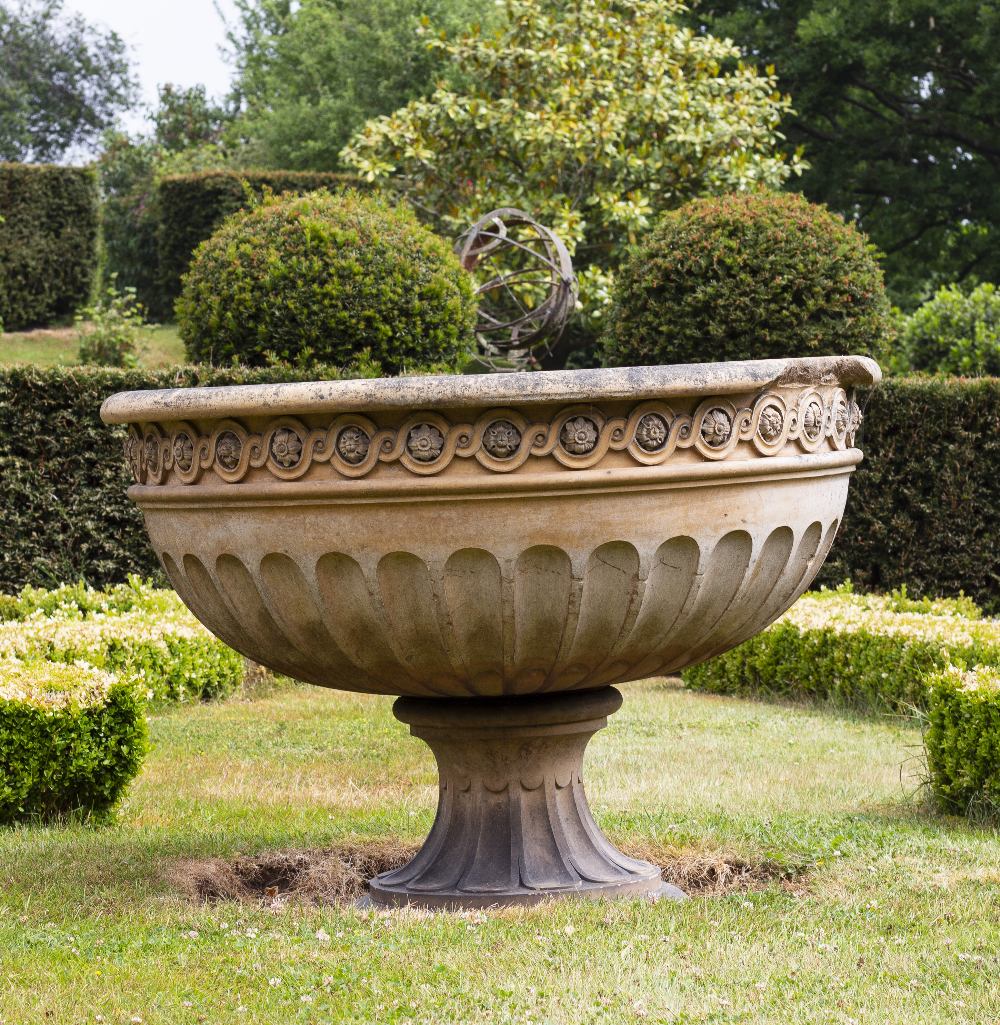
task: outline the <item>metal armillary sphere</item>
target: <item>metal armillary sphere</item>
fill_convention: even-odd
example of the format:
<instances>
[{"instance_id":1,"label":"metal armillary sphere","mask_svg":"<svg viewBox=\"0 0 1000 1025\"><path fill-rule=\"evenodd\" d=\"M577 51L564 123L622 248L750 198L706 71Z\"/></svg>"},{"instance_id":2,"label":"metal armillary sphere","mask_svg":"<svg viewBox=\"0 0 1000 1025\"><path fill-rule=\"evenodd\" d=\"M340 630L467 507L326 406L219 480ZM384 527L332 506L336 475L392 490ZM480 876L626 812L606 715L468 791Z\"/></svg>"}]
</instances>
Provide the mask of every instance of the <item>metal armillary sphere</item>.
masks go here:
<instances>
[{"instance_id":1,"label":"metal armillary sphere","mask_svg":"<svg viewBox=\"0 0 1000 1025\"><path fill-rule=\"evenodd\" d=\"M577 302L577 283L568 250L555 234L523 211L512 208L502 208L486 214L466 231L456 242L455 250L465 269L475 274L479 282L476 293L480 302L476 333L484 362L494 369L524 369L537 365L559 338Z\"/></svg>"}]
</instances>

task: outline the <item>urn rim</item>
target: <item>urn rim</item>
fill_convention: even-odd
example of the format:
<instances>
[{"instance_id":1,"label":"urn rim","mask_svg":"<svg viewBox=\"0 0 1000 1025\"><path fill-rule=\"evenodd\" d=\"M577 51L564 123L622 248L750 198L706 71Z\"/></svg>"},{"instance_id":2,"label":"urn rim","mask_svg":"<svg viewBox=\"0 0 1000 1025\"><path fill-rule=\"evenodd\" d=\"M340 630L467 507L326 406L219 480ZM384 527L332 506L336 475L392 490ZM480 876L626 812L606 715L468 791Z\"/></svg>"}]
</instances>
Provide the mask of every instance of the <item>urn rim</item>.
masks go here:
<instances>
[{"instance_id":1,"label":"urn rim","mask_svg":"<svg viewBox=\"0 0 1000 1025\"><path fill-rule=\"evenodd\" d=\"M879 384L883 374L874 360L861 355L836 356L539 372L360 379L229 386L207 386L119 392L104 400L100 417L108 424L146 423L261 415L278 416L296 414L435 408L441 409L485 406L654 399L661 396L682 397L735 394L775 386L803 386L833 383L849 387L870 387Z\"/></svg>"}]
</instances>

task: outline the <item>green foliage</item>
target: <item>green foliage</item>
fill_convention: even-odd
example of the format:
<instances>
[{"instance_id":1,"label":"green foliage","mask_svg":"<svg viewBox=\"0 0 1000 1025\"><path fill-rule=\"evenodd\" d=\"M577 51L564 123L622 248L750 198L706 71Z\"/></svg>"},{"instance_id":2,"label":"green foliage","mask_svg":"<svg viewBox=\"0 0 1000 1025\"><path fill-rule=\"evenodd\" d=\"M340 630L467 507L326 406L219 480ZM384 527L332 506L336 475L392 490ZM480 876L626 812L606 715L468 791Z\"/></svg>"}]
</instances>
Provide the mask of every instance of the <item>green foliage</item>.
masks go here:
<instances>
[{"instance_id":1,"label":"green foliage","mask_svg":"<svg viewBox=\"0 0 1000 1025\"><path fill-rule=\"evenodd\" d=\"M393 373L412 363L455 362L471 350L476 311L472 282L447 243L419 224L409 208L355 192L336 195L323 191L299 197L270 200L232 217L196 251L177 309L179 329L191 359L222 363L234 360L256 366L272 361L345 363L366 351Z\"/></svg>"},{"instance_id":2,"label":"green foliage","mask_svg":"<svg viewBox=\"0 0 1000 1025\"><path fill-rule=\"evenodd\" d=\"M76 317L80 363L119 367L135 367L138 361L140 337L145 321L144 310L136 299L136 290L132 287L119 292L114 275L102 298L94 304L79 311Z\"/></svg>"},{"instance_id":3,"label":"green foliage","mask_svg":"<svg viewBox=\"0 0 1000 1025\"><path fill-rule=\"evenodd\" d=\"M36 819L50 819L71 814L104 815L120 800L126 786L137 775L148 747L146 726L141 701L133 687L89 667L33 661L0 665L0 824Z\"/></svg>"},{"instance_id":4,"label":"green foliage","mask_svg":"<svg viewBox=\"0 0 1000 1025\"><path fill-rule=\"evenodd\" d=\"M54 663L88 666L109 672L117 678L132 683L149 701L168 702L217 698L231 693L241 684L246 670L243 658L204 629L185 608L173 590L159 590L135 577L103 593L79 583L46 591L29 588L0 602L0 662L45 660Z\"/></svg>"},{"instance_id":5,"label":"green foliage","mask_svg":"<svg viewBox=\"0 0 1000 1025\"><path fill-rule=\"evenodd\" d=\"M971 375L1000 375L1000 292L991 284L983 284L967 292L955 285L943 287L929 300L917 309L904 323L902 338L905 354L914 369L936 372Z\"/></svg>"},{"instance_id":6,"label":"green foliage","mask_svg":"<svg viewBox=\"0 0 1000 1025\"><path fill-rule=\"evenodd\" d=\"M950 667L935 675L930 682L930 699L924 740L932 791L944 810L995 821L1000 815L1000 672L997 668L981 667L968 671Z\"/></svg>"},{"instance_id":7,"label":"green foliage","mask_svg":"<svg viewBox=\"0 0 1000 1025\"><path fill-rule=\"evenodd\" d=\"M768 629L726 653L683 672L685 683L694 689L740 696L819 701L870 712L907 713L928 707L930 679L950 665L1000 664L1000 621L969 619L944 607L935 612L898 612L883 598L846 595L842 592L805 596L789 613Z\"/></svg>"},{"instance_id":8,"label":"green foliage","mask_svg":"<svg viewBox=\"0 0 1000 1025\"><path fill-rule=\"evenodd\" d=\"M820 579L831 584L849 577L863 589L886 591L906 584L914 596L967 594L991 614L1000 614L1000 417L1000 379L897 378L886 381L872 393L859 441L866 457L852 477L845 516L837 540Z\"/></svg>"},{"instance_id":9,"label":"green foliage","mask_svg":"<svg viewBox=\"0 0 1000 1025\"><path fill-rule=\"evenodd\" d=\"M0 524L0 591L15 592L27 584L49 586L83 578L97 587L126 580L130 573L162 580L160 567L148 542L141 514L125 494L131 482L122 452L125 430L106 426L99 419L100 404L108 395L122 390L326 379L378 375L378 368L366 366L344 371L328 368L296 369L278 366L256 371L186 367L160 371L123 370L108 368L37 368L28 366L0 369L0 507L5 511Z\"/></svg>"},{"instance_id":10,"label":"green foliage","mask_svg":"<svg viewBox=\"0 0 1000 1025\"><path fill-rule=\"evenodd\" d=\"M907 586L903 585L883 597L885 606L895 612L911 612L925 614L957 616L964 619L975 620L983 618L983 613L979 606L969 597L961 595L955 598L934 598L930 597L914 598L909 595ZM837 589L838 593L853 593L853 586L848 583ZM844 587L849 589L845 592Z\"/></svg>"},{"instance_id":11,"label":"green foliage","mask_svg":"<svg viewBox=\"0 0 1000 1025\"><path fill-rule=\"evenodd\" d=\"M965 280L1000 280L1000 191L996 187L1000 132L996 98L1000 91L1000 6L975 0L896 0L888 5L855 0L706 0L692 9L690 22L724 36L778 68L782 87L792 94L796 111L782 126L792 146L802 146L810 166L800 185L808 197L856 218L885 256L886 275L893 300L911 308L940 284Z\"/></svg>"},{"instance_id":12,"label":"green foliage","mask_svg":"<svg viewBox=\"0 0 1000 1025\"><path fill-rule=\"evenodd\" d=\"M750 193L695 200L663 216L652 232L638 245L616 279L612 310L601 341L606 365L640 365L858 353L878 354L890 325L889 308L878 263L868 243L851 224L794 194Z\"/></svg>"},{"instance_id":13,"label":"green foliage","mask_svg":"<svg viewBox=\"0 0 1000 1025\"><path fill-rule=\"evenodd\" d=\"M122 286L135 288L140 301L159 319L171 318L180 274L187 264L188 252L182 267L173 274L172 285L165 298L162 293L158 251L160 222L157 185L167 175L198 171L222 165L230 158L222 137L230 115L207 98L203 85L185 89L169 85L160 86L158 104L152 115L154 127L152 134L133 136L120 131L106 132L97 165L102 195L102 239L106 275L117 275Z\"/></svg>"},{"instance_id":14,"label":"green foliage","mask_svg":"<svg viewBox=\"0 0 1000 1025\"><path fill-rule=\"evenodd\" d=\"M236 129L247 139L249 152L264 166L309 170L337 169L340 151L353 133L372 117L385 114L432 90L437 81L458 71L440 51L429 48L428 20L438 31L458 32L474 22L491 17L496 9L492 0L310 0L294 5L285 0L237 0L238 22L228 37L236 68L234 92L243 112Z\"/></svg>"},{"instance_id":15,"label":"green foliage","mask_svg":"<svg viewBox=\"0 0 1000 1025\"><path fill-rule=\"evenodd\" d=\"M788 100L777 93L776 78L737 61L740 52L728 42L693 32L674 23L686 8L674 0L585 0L569 5L550 0L507 0L505 25L491 34L475 28L454 41L435 44L465 75L465 86L441 85L429 99L416 100L391 115L370 121L343 151L344 162L371 180L390 182L454 234L494 207L522 207L558 233L576 255L584 314L594 323L605 310L611 275L627 249L660 212L696 195L779 185L799 166L779 153L778 123L788 108Z\"/></svg>"},{"instance_id":16,"label":"green foliage","mask_svg":"<svg viewBox=\"0 0 1000 1025\"><path fill-rule=\"evenodd\" d=\"M214 170L205 172L166 176L159 182L155 198L157 278L153 314L162 319L172 318L175 303L181 292L181 278L188 270L195 249L218 229L227 217L256 203L266 194L302 194L326 188L333 190L355 183L355 179L339 174L259 170Z\"/></svg>"},{"instance_id":17,"label":"green foliage","mask_svg":"<svg viewBox=\"0 0 1000 1025\"><path fill-rule=\"evenodd\" d=\"M0 160L36 162L61 160L72 148L90 145L135 98L135 90L126 43L114 32L98 30L79 14L64 14L62 0L11 0L0 5Z\"/></svg>"},{"instance_id":18,"label":"green foliage","mask_svg":"<svg viewBox=\"0 0 1000 1025\"><path fill-rule=\"evenodd\" d=\"M99 591L81 579L75 583L65 583L51 589L26 586L16 595L0 595L0 622L23 621L30 616L57 617L64 619L79 619L95 613L120 614L140 609L153 614L176 609L176 595L169 591L155 588L152 583L132 574L126 582Z\"/></svg>"},{"instance_id":19,"label":"green foliage","mask_svg":"<svg viewBox=\"0 0 1000 1025\"><path fill-rule=\"evenodd\" d=\"M110 132L105 135L101 153L96 163L103 200L101 204L101 237L105 276L114 276L122 286L135 289L138 300L157 317L163 317L159 296L157 237L156 173L163 158L162 149L151 140L135 139L122 132Z\"/></svg>"},{"instance_id":20,"label":"green foliage","mask_svg":"<svg viewBox=\"0 0 1000 1025\"><path fill-rule=\"evenodd\" d=\"M96 177L91 169L44 165L0 164L0 291L0 321L8 331L42 325L71 314L89 298L97 263L98 203Z\"/></svg>"}]
</instances>

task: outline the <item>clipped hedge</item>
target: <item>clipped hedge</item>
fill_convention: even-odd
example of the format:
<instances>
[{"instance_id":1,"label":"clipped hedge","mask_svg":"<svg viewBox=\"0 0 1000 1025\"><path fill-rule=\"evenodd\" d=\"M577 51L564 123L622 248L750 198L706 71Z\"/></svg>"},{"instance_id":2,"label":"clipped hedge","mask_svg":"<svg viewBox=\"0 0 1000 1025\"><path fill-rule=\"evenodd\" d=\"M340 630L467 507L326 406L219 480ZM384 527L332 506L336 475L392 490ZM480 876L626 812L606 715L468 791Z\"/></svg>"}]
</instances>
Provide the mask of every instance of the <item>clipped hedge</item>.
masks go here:
<instances>
[{"instance_id":1,"label":"clipped hedge","mask_svg":"<svg viewBox=\"0 0 1000 1025\"><path fill-rule=\"evenodd\" d=\"M615 277L611 308L601 340L604 365L621 366L846 354L878 355L890 326L890 308L875 250L853 224L794 193L751 192L696 199L664 215L636 247Z\"/></svg>"},{"instance_id":2,"label":"clipped hedge","mask_svg":"<svg viewBox=\"0 0 1000 1025\"><path fill-rule=\"evenodd\" d=\"M0 594L0 622L22 621L32 618L81 619L93 614L119 614L140 610L150 613L172 612L178 608L176 595L171 591L155 589L151 584L133 575L126 582L100 591L81 581L63 584L51 589L26 586L16 595Z\"/></svg>"},{"instance_id":3,"label":"clipped hedge","mask_svg":"<svg viewBox=\"0 0 1000 1025\"><path fill-rule=\"evenodd\" d=\"M148 701L175 702L221 698L235 691L243 681L245 668L244 658L210 634L191 615L172 591L158 590L134 581L128 588L137 598L130 607L123 607L121 588L114 589L103 604L97 591L83 602L74 601L75 594L53 606L50 598L68 590L63 588L39 596L39 609L0 624L0 659L45 660L55 663L84 664L108 671L135 685ZM22 607L35 595L24 591L19 597Z\"/></svg>"},{"instance_id":4,"label":"clipped hedge","mask_svg":"<svg viewBox=\"0 0 1000 1025\"><path fill-rule=\"evenodd\" d=\"M304 195L273 198L232 216L196 250L176 307L179 328L189 360L219 364L241 363L259 367L274 362L344 364L367 353L394 374L412 365L444 364L452 367L472 354L477 305L470 275L463 269L451 246L418 222L412 208L350 189L336 194L323 190Z\"/></svg>"},{"instance_id":5,"label":"clipped hedge","mask_svg":"<svg viewBox=\"0 0 1000 1025\"><path fill-rule=\"evenodd\" d=\"M156 195L158 286L153 295L144 296L153 318L172 319L174 304L181 292L181 280L198 245L210 237L225 218L247 206L250 196L259 197L268 191L276 195L286 193L303 194L323 188L334 189L360 184L357 178L337 173L254 170L229 171L218 170L165 177L159 184Z\"/></svg>"},{"instance_id":6,"label":"clipped hedge","mask_svg":"<svg viewBox=\"0 0 1000 1025\"><path fill-rule=\"evenodd\" d=\"M995 821L1000 814L1000 668L982 666L967 670L950 666L929 680L930 698L924 742L927 755L930 783L934 795L945 810Z\"/></svg>"},{"instance_id":7,"label":"clipped hedge","mask_svg":"<svg viewBox=\"0 0 1000 1025\"><path fill-rule=\"evenodd\" d=\"M989 613L1000 614L1000 378L909 378L889 379L873 392L859 439L866 458L853 477L844 522L819 582L832 585L849 578L861 589L888 591L905 585L915 595L956 595L963 591Z\"/></svg>"},{"instance_id":8,"label":"clipped hedge","mask_svg":"<svg viewBox=\"0 0 1000 1025\"><path fill-rule=\"evenodd\" d=\"M98 197L96 173L90 168L0 163L0 323L8 331L43 325L74 313L89 297L97 267Z\"/></svg>"},{"instance_id":9,"label":"clipped hedge","mask_svg":"<svg viewBox=\"0 0 1000 1025\"><path fill-rule=\"evenodd\" d=\"M134 688L102 670L84 665L65 665L36 661L0 660L0 824L35 818L47 819L73 813L101 816L114 806L139 770L147 748L147 733L141 700Z\"/></svg>"},{"instance_id":10,"label":"clipped hedge","mask_svg":"<svg viewBox=\"0 0 1000 1025\"><path fill-rule=\"evenodd\" d=\"M158 371L99 368L58 368L14 367L0 370L0 509L0 592L13 593L28 584L52 588L62 582L83 579L98 587L123 581L131 574L161 579L159 566L147 539L141 515L125 494L130 481L122 451L125 429L108 427L99 420L100 403L109 395L121 390L335 378L341 374L327 367L304 370L271 367L264 370L188 368ZM350 371L350 377L376 372L363 370Z\"/></svg>"},{"instance_id":11,"label":"clipped hedge","mask_svg":"<svg viewBox=\"0 0 1000 1025\"><path fill-rule=\"evenodd\" d=\"M1000 665L1000 621L980 618L968 602L913 602L903 594L884 596L852 594L842 589L805 595L770 628L728 652L683 672L683 679L692 689L740 696L819 701L864 711L907 713L928 707L930 680L952 664L972 665L987 664Z\"/></svg>"}]
</instances>

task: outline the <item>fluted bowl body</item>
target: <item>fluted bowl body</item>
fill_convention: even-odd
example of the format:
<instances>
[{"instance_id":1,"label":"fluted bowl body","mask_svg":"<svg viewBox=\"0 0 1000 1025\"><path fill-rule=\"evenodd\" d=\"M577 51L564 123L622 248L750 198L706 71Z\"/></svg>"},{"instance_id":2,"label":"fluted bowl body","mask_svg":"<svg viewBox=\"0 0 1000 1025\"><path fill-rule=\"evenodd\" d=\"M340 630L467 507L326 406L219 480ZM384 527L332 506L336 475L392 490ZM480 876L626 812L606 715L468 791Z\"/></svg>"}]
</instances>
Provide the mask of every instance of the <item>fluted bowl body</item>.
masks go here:
<instances>
[{"instance_id":1,"label":"fluted bowl body","mask_svg":"<svg viewBox=\"0 0 1000 1025\"><path fill-rule=\"evenodd\" d=\"M807 588L827 556L843 513L850 475L862 456L855 443L861 416L855 391L878 382L878 366L863 357L845 357L455 378L418 378L120 393L104 403L105 421L129 425L124 449L136 481L129 493L142 509L153 546L173 586L198 618L229 645L265 666L308 682L350 690L414 696L487 697L592 688L677 671L738 644L775 620Z\"/></svg>"}]
</instances>

